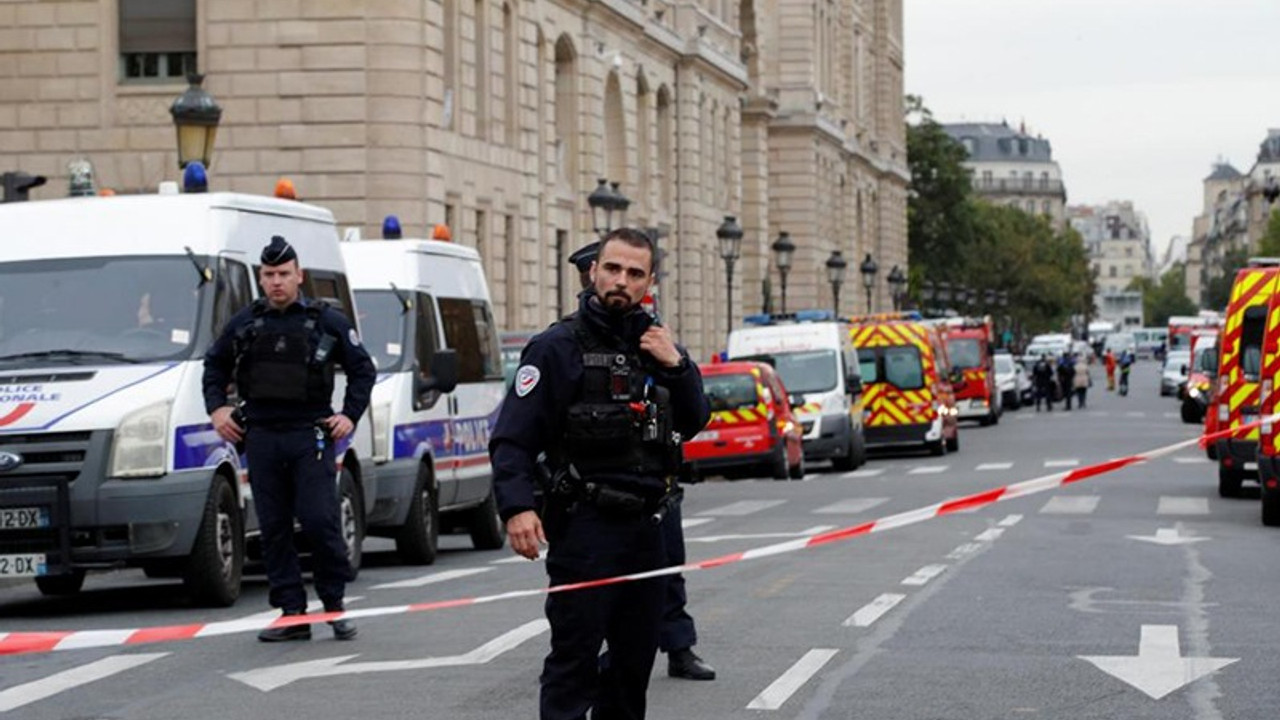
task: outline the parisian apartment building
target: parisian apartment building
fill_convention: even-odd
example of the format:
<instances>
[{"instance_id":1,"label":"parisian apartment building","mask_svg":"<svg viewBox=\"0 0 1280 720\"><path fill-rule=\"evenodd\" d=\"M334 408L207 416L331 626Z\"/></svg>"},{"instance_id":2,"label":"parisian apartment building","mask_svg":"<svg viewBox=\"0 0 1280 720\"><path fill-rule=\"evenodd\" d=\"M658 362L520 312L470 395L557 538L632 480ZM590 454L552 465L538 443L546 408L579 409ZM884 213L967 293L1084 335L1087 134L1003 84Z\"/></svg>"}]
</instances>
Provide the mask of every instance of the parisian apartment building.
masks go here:
<instances>
[{"instance_id":1,"label":"parisian apartment building","mask_svg":"<svg viewBox=\"0 0 1280 720\"><path fill-rule=\"evenodd\" d=\"M1248 173L1242 173L1223 158L1213 164L1211 171L1203 180L1203 210L1193 220L1192 235L1187 248L1187 296L1202 307L1205 301L1204 293L1210 281L1222 274L1226 252L1243 250L1248 254L1254 253L1266 231L1271 213L1280 206L1280 129L1271 129L1261 143L1254 162Z\"/></svg>"},{"instance_id":2,"label":"parisian apartment building","mask_svg":"<svg viewBox=\"0 0 1280 720\"><path fill-rule=\"evenodd\" d=\"M1065 227L1067 196L1060 167L1053 158L1050 141L1040 136L1029 134L1023 126L1015 130L1005 122L995 123L948 123L941 126L949 136L963 145L968 155L963 165L972 171L972 189L977 196L994 204L1016 208L1032 215L1046 217L1054 228L1060 230Z\"/></svg>"},{"instance_id":3,"label":"parisian apartment building","mask_svg":"<svg viewBox=\"0 0 1280 720\"><path fill-rule=\"evenodd\" d=\"M766 306L778 307L781 285L771 244L785 231L797 247L787 281L787 309L829 308L848 314L868 309L857 267L869 254L882 269L873 286L871 310L887 309L887 269L907 266L902 0L703 0L679 3L654 0L12 0L0 4L0 169L44 175L49 183L31 192L33 201L66 195L69 162L91 162L98 186L119 194L153 192L161 181L180 179L170 106L197 72L222 110L210 169L210 190L270 194L279 177L291 179L300 199L330 208L342 229L378 242L384 216L397 215L408 237L427 237L435 224L448 224L454 241L478 249L493 289L495 318L502 330L539 329L575 307L578 279L567 256L596 237L587 198L603 177L631 201L625 223L651 230L666 257L657 296L663 319L700 360L723 347L727 330ZM717 246L716 228L733 215L745 233L731 276ZM828 278L827 264L835 252L849 265L845 292Z\"/></svg>"},{"instance_id":4,"label":"parisian apartment building","mask_svg":"<svg viewBox=\"0 0 1280 720\"><path fill-rule=\"evenodd\" d=\"M1153 279L1155 274L1155 259L1151 250L1149 226L1145 217L1130 201L1112 201L1102 205L1088 205L1068 206L1066 210L1069 225L1078 232L1084 243L1096 286L1094 304L1099 319L1114 321L1121 325L1140 326L1143 320L1141 291L1129 287L1136 279Z\"/></svg>"}]
</instances>

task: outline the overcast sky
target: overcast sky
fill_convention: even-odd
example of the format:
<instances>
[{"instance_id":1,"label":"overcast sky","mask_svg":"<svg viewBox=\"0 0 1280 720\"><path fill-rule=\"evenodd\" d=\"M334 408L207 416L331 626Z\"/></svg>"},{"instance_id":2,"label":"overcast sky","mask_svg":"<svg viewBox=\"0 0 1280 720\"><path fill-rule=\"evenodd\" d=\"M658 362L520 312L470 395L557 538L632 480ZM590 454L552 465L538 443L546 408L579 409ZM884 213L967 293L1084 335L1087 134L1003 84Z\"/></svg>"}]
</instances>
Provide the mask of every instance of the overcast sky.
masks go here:
<instances>
[{"instance_id":1,"label":"overcast sky","mask_svg":"<svg viewBox=\"0 0 1280 720\"><path fill-rule=\"evenodd\" d=\"M922 96L938 122L1008 120L1012 127L1025 120L1028 131L1048 138L1062 171L1069 204L1098 204L1111 200L1131 200L1148 218L1154 249L1161 253L1172 235L1190 236L1193 217L1202 210L1202 181L1220 156L1247 174L1269 128L1280 128L1280 0L905 0L905 92Z\"/></svg>"}]
</instances>

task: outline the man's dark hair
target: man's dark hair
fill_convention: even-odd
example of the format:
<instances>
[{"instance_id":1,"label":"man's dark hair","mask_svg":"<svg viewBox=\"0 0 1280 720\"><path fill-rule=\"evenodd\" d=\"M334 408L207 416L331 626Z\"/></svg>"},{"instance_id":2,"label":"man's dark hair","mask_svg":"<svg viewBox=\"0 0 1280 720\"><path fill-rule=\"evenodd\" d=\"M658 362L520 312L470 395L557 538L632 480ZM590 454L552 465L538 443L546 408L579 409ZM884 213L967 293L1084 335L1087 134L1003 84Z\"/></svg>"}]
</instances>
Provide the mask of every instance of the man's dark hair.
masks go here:
<instances>
[{"instance_id":1,"label":"man's dark hair","mask_svg":"<svg viewBox=\"0 0 1280 720\"><path fill-rule=\"evenodd\" d=\"M597 258L603 256L605 247L611 242L615 241L624 243L633 247L647 249L651 256L650 270L651 274L656 274L658 270L658 254L655 240L646 231L636 228L624 227L610 231L600 243Z\"/></svg>"}]
</instances>

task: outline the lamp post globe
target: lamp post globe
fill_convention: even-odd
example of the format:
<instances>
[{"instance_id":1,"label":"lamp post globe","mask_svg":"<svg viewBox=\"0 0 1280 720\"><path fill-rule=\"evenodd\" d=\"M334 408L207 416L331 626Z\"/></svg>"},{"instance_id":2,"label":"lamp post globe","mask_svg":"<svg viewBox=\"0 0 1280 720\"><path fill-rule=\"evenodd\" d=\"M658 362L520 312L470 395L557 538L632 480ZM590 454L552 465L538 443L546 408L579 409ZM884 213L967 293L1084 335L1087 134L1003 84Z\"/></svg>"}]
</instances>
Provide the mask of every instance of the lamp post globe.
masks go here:
<instances>
[{"instance_id":1,"label":"lamp post globe","mask_svg":"<svg viewBox=\"0 0 1280 720\"><path fill-rule=\"evenodd\" d=\"M839 316L839 299L840 289L843 283L848 263L843 257L841 251L833 251L825 263L828 279L832 287L833 297L833 305L836 316Z\"/></svg>"},{"instance_id":2,"label":"lamp post globe","mask_svg":"<svg viewBox=\"0 0 1280 720\"><path fill-rule=\"evenodd\" d=\"M734 263L740 257L742 240L744 233L735 216L725 215L723 221L716 231L719 253L726 265L726 331L731 330L733 325L733 301L732 296Z\"/></svg>"},{"instance_id":3,"label":"lamp post globe","mask_svg":"<svg viewBox=\"0 0 1280 720\"><path fill-rule=\"evenodd\" d=\"M170 110L177 136L179 169L185 169L189 163L199 161L206 168L211 167L212 152L222 109L213 97L202 86L204 75L196 73L187 74L189 86L171 105Z\"/></svg>"},{"instance_id":4,"label":"lamp post globe","mask_svg":"<svg viewBox=\"0 0 1280 720\"><path fill-rule=\"evenodd\" d=\"M592 215L593 231L602 239L611 229L612 217L614 209L614 197L607 180L599 177L597 187L587 196L587 202L591 210Z\"/></svg>"},{"instance_id":5,"label":"lamp post globe","mask_svg":"<svg viewBox=\"0 0 1280 720\"><path fill-rule=\"evenodd\" d=\"M787 275L792 265L792 260L796 247L788 232L781 231L778 237L770 246L775 255L775 262L780 275L781 313L786 314Z\"/></svg>"},{"instance_id":6,"label":"lamp post globe","mask_svg":"<svg viewBox=\"0 0 1280 720\"><path fill-rule=\"evenodd\" d=\"M872 294L876 275L879 269L877 264L870 253L866 253L865 257L859 267L860 274L861 273L867 301L867 311L872 312Z\"/></svg>"},{"instance_id":7,"label":"lamp post globe","mask_svg":"<svg viewBox=\"0 0 1280 720\"><path fill-rule=\"evenodd\" d=\"M613 209L617 216L617 227L626 227L626 214L631 202L629 198L619 190L620 183L614 180L611 185L613 200Z\"/></svg>"}]
</instances>

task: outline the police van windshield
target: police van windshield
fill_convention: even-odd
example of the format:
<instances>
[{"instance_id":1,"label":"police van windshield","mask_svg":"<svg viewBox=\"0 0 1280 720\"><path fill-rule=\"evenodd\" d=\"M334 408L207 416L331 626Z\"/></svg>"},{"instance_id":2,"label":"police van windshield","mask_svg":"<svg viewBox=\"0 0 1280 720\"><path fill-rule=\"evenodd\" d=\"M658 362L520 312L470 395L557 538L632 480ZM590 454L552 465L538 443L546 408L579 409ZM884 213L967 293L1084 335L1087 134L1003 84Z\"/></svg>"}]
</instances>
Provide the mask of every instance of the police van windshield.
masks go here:
<instances>
[{"instance_id":1,"label":"police van windshield","mask_svg":"<svg viewBox=\"0 0 1280 720\"><path fill-rule=\"evenodd\" d=\"M148 362L192 358L202 299L213 283L204 284L196 265L205 266L208 258L168 257L129 257L70 258L0 263L0 363L57 363Z\"/></svg>"},{"instance_id":2,"label":"police van windshield","mask_svg":"<svg viewBox=\"0 0 1280 720\"><path fill-rule=\"evenodd\" d=\"M979 340L970 338L949 339L947 345L948 353L953 367L963 369L982 368Z\"/></svg>"},{"instance_id":3,"label":"police van windshield","mask_svg":"<svg viewBox=\"0 0 1280 720\"><path fill-rule=\"evenodd\" d=\"M756 380L753 376L743 373L719 375L707 375L703 377L704 389L711 411L719 411L754 407L761 401L757 396Z\"/></svg>"},{"instance_id":4,"label":"police van windshield","mask_svg":"<svg viewBox=\"0 0 1280 720\"><path fill-rule=\"evenodd\" d=\"M401 369L405 352L404 342L409 314L404 312L402 301L394 292L389 290L359 290L354 292L359 321L359 326L363 342L379 372L394 372Z\"/></svg>"},{"instance_id":5,"label":"police van windshield","mask_svg":"<svg viewBox=\"0 0 1280 720\"><path fill-rule=\"evenodd\" d=\"M839 365L835 351L829 350L783 352L731 358L735 360L756 360L765 362L773 366L789 392L796 394L823 392L830 391L836 387L838 369Z\"/></svg>"}]
</instances>

